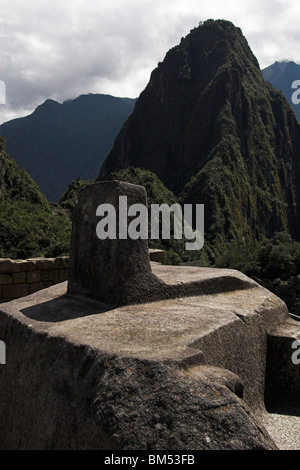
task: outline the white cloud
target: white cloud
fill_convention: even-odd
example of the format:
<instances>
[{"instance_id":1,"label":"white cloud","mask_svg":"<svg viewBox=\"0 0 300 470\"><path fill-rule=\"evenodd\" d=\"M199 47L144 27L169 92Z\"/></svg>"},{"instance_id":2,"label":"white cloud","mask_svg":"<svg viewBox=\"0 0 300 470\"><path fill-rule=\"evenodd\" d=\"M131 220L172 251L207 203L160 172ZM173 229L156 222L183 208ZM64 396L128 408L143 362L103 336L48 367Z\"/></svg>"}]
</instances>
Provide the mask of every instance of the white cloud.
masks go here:
<instances>
[{"instance_id":1,"label":"white cloud","mask_svg":"<svg viewBox=\"0 0 300 470\"><path fill-rule=\"evenodd\" d=\"M0 122L31 111L48 97L60 101L90 92L137 97L146 85L153 69L171 47L179 43L181 37L185 35L202 20L209 18L229 20L241 28L261 66L266 67L275 61L286 58L300 63L299 31L300 5L292 0L246 0L242 2L218 0L203 1L195 0L116 0L109 2L102 0L27 0L0 1L1 12L0 25L0 43L1 79L5 81L7 89L7 105L0 105Z\"/></svg>"}]
</instances>

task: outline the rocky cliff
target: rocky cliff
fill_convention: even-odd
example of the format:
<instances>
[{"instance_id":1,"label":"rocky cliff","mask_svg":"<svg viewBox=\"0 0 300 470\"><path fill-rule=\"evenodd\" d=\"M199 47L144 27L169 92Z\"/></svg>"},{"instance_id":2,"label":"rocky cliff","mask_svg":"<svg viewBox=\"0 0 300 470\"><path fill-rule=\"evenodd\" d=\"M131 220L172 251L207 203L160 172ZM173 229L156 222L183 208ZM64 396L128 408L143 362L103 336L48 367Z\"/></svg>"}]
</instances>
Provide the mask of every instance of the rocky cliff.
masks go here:
<instances>
[{"instance_id":1,"label":"rocky cliff","mask_svg":"<svg viewBox=\"0 0 300 470\"><path fill-rule=\"evenodd\" d=\"M288 230L294 237L299 238L299 170L300 128L293 111L281 92L277 91L264 80L257 61L241 31L229 22L208 20L202 25L194 29L166 54L165 58L152 73L149 83L138 99L134 111L124 125L100 170L98 180L107 179L110 173L130 166L150 169L185 203L205 203L205 240L221 244L226 240L237 238L250 241L261 236L270 236L276 231Z\"/></svg>"}]
</instances>

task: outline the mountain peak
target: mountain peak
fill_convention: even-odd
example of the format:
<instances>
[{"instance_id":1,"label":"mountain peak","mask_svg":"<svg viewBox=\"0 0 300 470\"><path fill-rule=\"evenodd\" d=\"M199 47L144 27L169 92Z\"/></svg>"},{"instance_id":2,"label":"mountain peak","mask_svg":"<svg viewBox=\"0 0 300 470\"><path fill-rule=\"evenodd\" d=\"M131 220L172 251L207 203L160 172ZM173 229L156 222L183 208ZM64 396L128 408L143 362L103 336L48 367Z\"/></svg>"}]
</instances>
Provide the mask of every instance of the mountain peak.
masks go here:
<instances>
[{"instance_id":1,"label":"mountain peak","mask_svg":"<svg viewBox=\"0 0 300 470\"><path fill-rule=\"evenodd\" d=\"M164 182L173 191L178 192L183 182L187 182L197 167L199 169L213 147L214 137L210 134L216 126L216 120L221 119L221 110L233 100L237 91L240 93L250 86L248 83L256 83L257 95L263 95L264 82L258 63L240 29L236 27L228 20L208 20L193 30L174 47L168 51L163 62L152 72L148 85L137 100L134 113L125 125L112 150L104 162L98 179L105 179L111 171L116 171L126 166L149 166L150 170L159 175L169 166L168 174ZM183 149L182 132L190 134L194 131L193 139L199 146L197 160L188 142ZM149 163L147 145L151 135L153 148L161 158L155 158ZM127 129L133 126L141 126L133 139L128 142ZM160 131L158 127L162 120L164 121L165 136L162 143L158 138ZM126 147L118 148L123 136L126 140ZM128 149L124 158L124 148ZM171 159L175 163L169 164ZM127 162L130 151L131 156Z\"/></svg>"},{"instance_id":2,"label":"mountain peak","mask_svg":"<svg viewBox=\"0 0 300 470\"><path fill-rule=\"evenodd\" d=\"M238 62L242 60L247 63L248 68L253 67L259 72L259 65L257 60L252 53L246 40L244 37L240 28L236 27L230 22L226 20L213 20L209 19L197 27L191 30L187 36L181 39L180 43L171 49L167 54L164 63L170 58L181 70L180 76L184 78L193 78L198 79L209 69L214 66L219 68L223 65L240 67Z\"/></svg>"},{"instance_id":3,"label":"mountain peak","mask_svg":"<svg viewBox=\"0 0 300 470\"><path fill-rule=\"evenodd\" d=\"M35 111L49 109L53 109L57 108L61 106L61 104L56 101L52 99L46 99L40 106L39 104L35 110Z\"/></svg>"},{"instance_id":4,"label":"mountain peak","mask_svg":"<svg viewBox=\"0 0 300 470\"><path fill-rule=\"evenodd\" d=\"M283 95L271 87L264 79L258 63L240 29L227 20L208 20L189 33L179 44L168 51L164 59L152 73L148 84L137 101L134 111L125 123L101 168L98 180L107 179L112 172L130 167L149 169L183 202L204 204L206 213L206 236L208 240L241 238L255 238L264 235L272 235L273 230L295 229L298 224L295 212L300 195L294 187L298 172L297 157L300 151L300 129L294 114Z\"/></svg>"}]
</instances>

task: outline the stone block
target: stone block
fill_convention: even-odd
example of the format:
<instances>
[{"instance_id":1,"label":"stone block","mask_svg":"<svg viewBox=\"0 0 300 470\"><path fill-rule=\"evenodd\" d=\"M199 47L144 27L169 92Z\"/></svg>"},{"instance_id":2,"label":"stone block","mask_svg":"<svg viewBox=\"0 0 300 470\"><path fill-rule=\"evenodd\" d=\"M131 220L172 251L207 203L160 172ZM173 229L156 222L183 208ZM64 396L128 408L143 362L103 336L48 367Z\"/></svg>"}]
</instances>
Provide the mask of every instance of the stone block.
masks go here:
<instances>
[{"instance_id":1,"label":"stone block","mask_svg":"<svg viewBox=\"0 0 300 470\"><path fill-rule=\"evenodd\" d=\"M40 287L38 281L37 283L33 283L29 284L29 294L35 293L36 292L40 290Z\"/></svg>"},{"instance_id":2,"label":"stone block","mask_svg":"<svg viewBox=\"0 0 300 470\"><path fill-rule=\"evenodd\" d=\"M150 261L158 262L162 264L165 264L165 252L164 250L156 249L149 249L149 253Z\"/></svg>"},{"instance_id":3,"label":"stone block","mask_svg":"<svg viewBox=\"0 0 300 470\"><path fill-rule=\"evenodd\" d=\"M19 272L17 273L13 273L12 275L13 279L13 283L15 284L19 284L26 283L26 280L27 276L26 272Z\"/></svg>"},{"instance_id":4,"label":"stone block","mask_svg":"<svg viewBox=\"0 0 300 470\"><path fill-rule=\"evenodd\" d=\"M45 289L52 286L53 285L53 281L49 280L47 281L43 281L30 284L29 285L29 294L30 294L34 293L43 289Z\"/></svg>"},{"instance_id":5,"label":"stone block","mask_svg":"<svg viewBox=\"0 0 300 470\"><path fill-rule=\"evenodd\" d=\"M19 263L13 260L9 259L2 259L4 258L0 259L0 273L8 273L19 272L20 270Z\"/></svg>"},{"instance_id":6,"label":"stone block","mask_svg":"<svg viewBox=\"0 0 300 470\"><path fill-rule=\"evenodd\" d=\"M53 281L49 280L45 281L43 281L39 283L39 290L45 289L52 286L53 285Z\"/></svg>"},{"instance_id":7,"label":"stone block","mask_svg":"<svg viewBox=\"0 0 300 470\"><path fill-rule=\"evenodd\" d=\"M183 282L203 281L204 295L123 307L115 309L81 298L66 295L66 282L40 292L30 298L16 300L7 307L1 305L0 338L7 342L12 341L11 354L0 376L1 399L0 420L6 430L0 443L0 447L20 449L43 448L62 449L146 448L150 435L154 447L177 450L180 442L180 450L213 448L219 450L276 448L249 406L263 406L264 394L267 332L278 323L291 328L287 310L283 303L269 292L250 282L248 290L239 288L245 277L233 271L173 267L156 264L152 267L154 273L168 283L177 286ZM233 276L241 281L235 291L222 291L223 281L229 282ZM34 400L28 391L39 389ZM170 441L170 426L164 426L167 420L172 426L172 441ZM76 392L69 394L66 401L65 387ZM77 433L74 442L74 422L81 435ZM85 364L87 372L81 381L83 368ZM165 414L161 422L162 400ZM33 423L31 414L38 410ZM57 436L59 428L65 431ZM235 375L232 370L239 371L239 376ZM104 422L106 435L102 435ZM270 370L274 373L275 361ZM25 432L30 425L31 433Z\"/></svg>"},{"instance_id":8,"label":"stone block","mask_svg":"<svg viewBox=\"0 0 300 470\"><path fill-rule=\"evenodd\" d=\"M58 269L47 269L40 271L41 282L42 281L48 281L59 280L59 273Z\"/></svg>"},{"instance_id":9,"label":"stone block","mask_svg":"<svg viewBox=\"0 0 300 470\"><path fill-rule=\"evenodd\" d=\"M36 260L34 259L30 259L32 260L20 260L18 261L19 265L19 271L31 271L36 270Z\"/></svg>"},{"instance_id":10,"label":"stone block","mask_svg":"<svg viewBox=\"0 0 300 470\"><path fill-rule=\"evenodd\" d=\"M59 269L59 280L62 282L68 280L68 278L69 270L67 269Z\"/></svg>"},{"instance_id":11,"label":"stone block","mask_svg":"<svg viewBox=\"0 0 300 470\"><path fill-rule=\"evenodd\" d=\"M36 260L36 265L39 270L48 270L53 268L54 266L54 258L40 258Z\"/></svg>"},{"instance_id":12,"label":"stone block","mask_svg":"<svg viewBox=\"0 0 300 470\"><path fill-rule=\"evenodd\" d=\"M29 288L28 284L18 284L14 285L4 285L3 288L3 297L10 298L17 298L25 296L29 294Z\"/></svg>"},{"instance_id":13,"label":"stone block","mask_svg":"<svg viewBox=\"0 0 300 470\"><path fill-rule=\"evenodd\" d=\"M30 271L28 272L27 273L27 283L34 283L39 282L43 279L41 279L41 275L40 271Z\"/></svg>"},{"instance_id":14,"label":"stone block","mask_svg":"<svg viewBox=\"0 0 300 470\"><path fill-rule=\"evenodd\" d=\"M1 273L0 276L0 284L3 285L9 285L13 283L13 278L11 273L7 274Z\"/></svg>"}]
</instances>

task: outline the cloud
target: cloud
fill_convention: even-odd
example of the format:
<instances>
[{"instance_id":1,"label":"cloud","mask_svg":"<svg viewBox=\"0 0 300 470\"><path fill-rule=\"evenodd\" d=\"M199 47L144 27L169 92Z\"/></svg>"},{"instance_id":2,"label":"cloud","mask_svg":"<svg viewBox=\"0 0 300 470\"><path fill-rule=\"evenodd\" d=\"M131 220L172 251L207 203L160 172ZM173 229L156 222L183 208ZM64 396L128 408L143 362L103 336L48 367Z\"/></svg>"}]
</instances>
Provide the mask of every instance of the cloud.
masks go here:
<instances>
[{"instance_id":1,"label":"cloud","mask_svg":"<svg viewBox=\"0 0 300 470\"><path fill-rule=\"evenodd\" d=\"M109 2L102 0L30 0L26 3L22 0L0 1L1 10L0 29L0 42L1 80L6 81L7 105L0 105L0 122L31 112L39 104L49 97L61 101L78 96L83 93L104 93L120 96L137 97L145 87L152 71L170 48L179 43L182 36L186 36L200 21L209 18L230 20L243 31L253 52L259 61L262 68L285 57L300 63L299 30L300 6L292 0L283 1L279 0L243 0L243 2L214 0L207 2L196 0L116 0Z\"/></svg>"}]
</instances>

